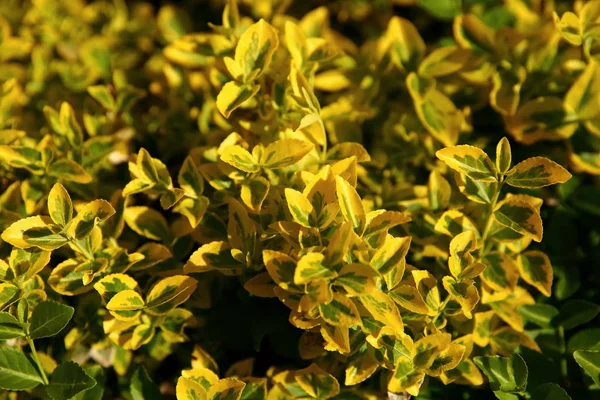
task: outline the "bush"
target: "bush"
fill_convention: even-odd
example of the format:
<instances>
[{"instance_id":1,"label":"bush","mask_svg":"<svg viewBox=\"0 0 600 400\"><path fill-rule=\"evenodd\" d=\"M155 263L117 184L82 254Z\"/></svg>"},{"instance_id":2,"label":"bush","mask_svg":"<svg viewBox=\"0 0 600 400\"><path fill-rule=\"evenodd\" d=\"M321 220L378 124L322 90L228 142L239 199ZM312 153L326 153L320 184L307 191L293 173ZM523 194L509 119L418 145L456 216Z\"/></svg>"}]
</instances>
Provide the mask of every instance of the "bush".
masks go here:
<instances>
[{"instance_id":1,"label":"bush","mask_svg":"<svg viewBox=\"0 0 600 400\"><path fill-rule=\"evenodd\" d=\"M401 0L353 1L231 0L180 1L179 5L116 1L6 0L0 4L0 281L0 398L107 399L401 399L592 399L600 388L599 278L600 242L600 16L600 1Z\"/></svg>"}]
</instances>

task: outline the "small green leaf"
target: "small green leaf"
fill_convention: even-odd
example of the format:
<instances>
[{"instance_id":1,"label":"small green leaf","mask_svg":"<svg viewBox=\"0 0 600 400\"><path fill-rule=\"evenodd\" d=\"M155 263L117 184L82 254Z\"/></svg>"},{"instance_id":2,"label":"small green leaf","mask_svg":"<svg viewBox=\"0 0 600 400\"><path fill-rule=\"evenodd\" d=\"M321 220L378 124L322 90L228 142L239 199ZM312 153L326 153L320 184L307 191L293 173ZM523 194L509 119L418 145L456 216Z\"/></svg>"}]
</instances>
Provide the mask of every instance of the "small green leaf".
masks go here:
<instances>
[{"instance_id":1,"label":"small green leaf","mask_svg":"<svg viewBox=\"0 0 600 400\"><path fill-rule=\"evenodd\" d=\"M158 400L163 398L158 387L151 379L148 375L144 367L140 365L133 375L131 379L130 388L131 396L133 400Z\"/></svg>"},{"instance_id":2,"label":"small green leaf","mask_svg":"<svg viewBox=\"0 0 600 400\"><path fill-rule=\"evenodd\" d=\"M92 182L92 177L84 170L82 166L74 161L66 159L61 159L54 162L49 166L48 170L48 174L57 178L82 184L86 184Z\"/></svg>"},{"instance_id":3,"label":"small green leaf","mask_svg":"<svg viewBox=\"0 0 600 400\"><path fill-rule=\"evenodd\" d=\"M32 361L23 352L16 349L5 347L0 348L0 388L8 390L18 391L32 389L42 383L42 379Z\"/></svg>"},{"instance_id":4,"label":"small green leaf","mask_svg":"<svg viewBox=\"0 0 600 400\"><path fill-rule=\"evenodd\" d=\"M51 300L47 300L37 305L37 306L33 311L30 319L29 336L31 339L35 339L54 336L60 332L67 324L73 315L74 311L72 307L61 304Z\"/></svg>"},{"instance_id":5,"label":"small green leaf","mask_svg":"<svg viewBox=\"0 0 600 400\"><path fill-rule=\"evenodd\" d=\"M571 400L571 398L563 388L554 383L545 383L538 386L530 393L531 395L530 400Z\"/></svg>"},{"instance_id":6,"label":"small green leaf","mask_svg":"<svg viewBox=\"0 0 600 400\"><path fill-rule=\"evenodd\" d=\"M475 363L484 373L488 378L490 382L490 386L493 391L499 391L507 393L520 393L526 390L528 370L524 360L520 355L515 353L510 358L497 356L482 356L473 358Z\"/></svg>"},{"instance_id":7,"label":"small green leaf","mask_svg":"<svg viewBox=\"0 0 600 400\"><path fill-rule=\"evenodd\" d=\"M574 356L575 360L585 371L588 375L590 375L596 384L596 385L600 385L600 351L584 350L579 350L574 352Z\"/></svg>"},{"instance_id":8,"label":"small green leaf","mask_svg":"<svg viewBox=\"0 0 600 400\"><path fill-rule=\"evenodd\" d=\"M53 400L61 400L70 399L81 392L96 386L96 381L87 374L80 365L72 361L70 361L58 366L51 375L50 384L46 388L47 393Z\"/></svg>"},{"instance_id":9,"label":"small green leaf","mask_svg":"<svg viewBox=\"0 0 600 400\"><path fill-rule=\"evenodd\" d=\"M0 312L0 340L12 339L25 336L23 328L19 322L15 317L10 314L6 312Z\"/></svg>"},{"instance_id":10,"label":"small green leaf","mask_svg":"<svg viewBox=\"0 0 600 400\"><path fill-rule=\"evenodd\" d=\"M560 313L555 319L554 323L559 325L566 329L572 329L578 326L586 323L594 319L600 312L600 306L587 300L573 299L575 300L568 300L560 309Z\"/></svg>"}]
</instances>

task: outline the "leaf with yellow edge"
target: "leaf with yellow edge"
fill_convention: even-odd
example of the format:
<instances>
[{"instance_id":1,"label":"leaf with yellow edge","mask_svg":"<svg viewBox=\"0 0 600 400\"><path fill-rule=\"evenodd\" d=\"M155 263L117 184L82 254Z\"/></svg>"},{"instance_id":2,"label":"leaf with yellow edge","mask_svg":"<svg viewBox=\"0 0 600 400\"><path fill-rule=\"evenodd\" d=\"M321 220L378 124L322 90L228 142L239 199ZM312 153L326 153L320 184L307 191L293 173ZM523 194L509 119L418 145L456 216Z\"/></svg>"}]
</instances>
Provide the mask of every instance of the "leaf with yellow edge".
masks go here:
<instances>
[{"instance_id":1,"label":"leaf with yellow edge","mask_svg":"<svg viewBox=\"0 0 600 400\"><path fill-rule=\"evenodd\" d=\"M451 168L470 177L475 180L483 182L492 182L496 181L496 174L494 166L487 154L480 148L468 145L460 145L442 149L436 152L436 156Z\"/></svg>"},{"instance_id":2,"label":"leaf with yellow edge","mask_svg":"<svg viewBox=\"0 0 600 400\"><path fill-rule=\"evenodd\" d=\"M49 192L48 199L48 208L50 216L54 222L60 226L65 226L71 219L73 215L73 207L71 199L65 188L60 183L56 183Z\"/></svg>"},{"instance_id":3,"label":"leaf with yellow edge","mask_svg":"<svg viewBox=\"0 0 600 400\"><path fill-rule=\"evenodd\" d=\"M295 164L305 157L308 153L314 149L314 145L311 143L303 140L287 138L289 139L283 139L273 142L266 146L266 147L260 158L260 164L263 168L274 169L284 168Z\"/></svg>"},{"instance_id":4,"label":"leaf with yellow edge","mask_svg":"<svg viewBox=\"0 0 600 400\"><path fill-rule=\"evenodd\" d=\"M474 363L470 359L466 359L460 363L457 367L451 370L444 372L440 377L440 378L444 384L448 384L454 382L466 385L477 386L482 385L484 381L482 375L480 371Z\"/></svg>"},{"instance_id":5,"label":"leaf with yellow edge","mask_svg":"<svg viewBox=\"0 0 600 400\"><path fill-rule=\"evenodd\" d=\"M471 232L478 238L480 235L476 226L472 220L460 211L456 210L448 210L443 213L436 223L434 229L438 232L453 237L464 232Z\"/></svg>"},{"instance_id":6,"label":"leaf with yellow edge","mask_svg":"<svg viewBox=\"0 0 600 400\"><path fill-rule=\"evenodd\" d=\"M498 320L495 316L495 311L486 311L484 312L479 312L474 314L473 340L475 344L481 347L485 347L489 345L490 338L497 325Z\"/></svg>"},{"instance_id":7,"label":"leaf with yellow edge","mask_svg":"<svg viewBox=\"0 0 600 400\"><path fill-rule=\"evenodd\" d=\"M322 323L320 328L320 332L325 342L324 346L325 350L330 351L336 351L342 354L350 353L349 331L349 327L336 326L330 325L326 323Z\"/></svg>"},{"instance_id":8,"label":"leaf with yellow edge","mask_svg":"<svg viewBox=\"0 0 600 400\"><path fill-rule=\"evenodd\" d=\"M522 188L538 188L550 185L567 182L571 178L571 174L564 168L555 162L543 157L531 157L519 163L507 173L506 183L512 186Z\"/></svg>"},{"instance_id":9,"label":"leaf with yellow edge","mask_svg":"<svg viewBox=\"0 0 600 400\"><path fill-rule=\"evenodd\" d=\"M498 204L493 214L496 221L501 225L511 229L516 232L531 238L537 242L541 242L543 233L541 216L538 209L532 202L519 199L507 198Z\"/></svg>"},{"instance_id":10,"label":"leaf with yellow edge","mask_svg":"<svg viewBox=\"0 0 600 400\"><path fill-rule=\"evenodd\" d=\"M411 361L403 357L396 366L393 374L389 381L387 386L388 392L395 393L401 393L405 391L413 396L417 396L425 377L424 371L416 369L414 365L412 365Z\"/></svg>"},{"instance_id":11,"label":"leaf with yellow edge","mask_svg":"<svg viewBox=\"0 0 600 400\"><path fill-rule=\"evenodd\" d=\"M3 231L1 236L2 240L10 244L15 247L22 248L28 248L33 246L26 241L23 235L25 231L35 228L44 228L53 222L49 216L34 216L18 220Z\"/></svg>"},{"instance_id":12,"label":"leaf with yellow edge","mask_svg":"<svg viewBox=\"0 0 600 400\"><path fill-rule=\"evenodd\" d=\"M480 298L477 288L474 285L472 280L466 280L459 282L448 276L445 276L442 281L445 289L461 306L463 312L468 319L472 318L471 312L478 303Z\"/></svg>"},{"instance_id":13,"label":"leaf with yellow edge","mask_svg":"<svg viewBox=\"0 0 600 400\"><path fill-rule=\"evenodd\" d=\"M313 206L306 196L296 190L289 188L285 188L285 196L289 210L292 216L293 220L302 226L309 228L314 220L314 210Z\"/></svg>"},{"instance_id":14,"label":"leaf with yellow edge","mask_svg":"<svg viewBox=\"0 0 600 400\"><path fill-rule=\"evenodd\" d=\"M540 251L532 250L520 254L518 258L517 265L522 279L539 290L545 297L550 297L553 279L553 273L552 266L548 257L546 254Z\"/></svg>"},{"instance_id":15,"label":"leaf with yellow edge","mask_svg":"<svg viewBox=\"0 0 600 400\"><path fill-rule=\"evenodd\" d=\"M556 28L560 33L565 40L571 44L575 46L579 46L583 43L581 28L581 23L579 17L571 11L564 13L560 18L556 12L553 13L553 17Z\"/></svg>"},{"instance_id":16,"label":"leaf with yellow edge","mask_svg":"<svg viewBox=\"0 0 600 400\"><path fill-rule=\"evenodd\" d=\"M415 286L423 298L430 309L437 311L440 306L440 295L439 290L437 286L437 281L432 274L425 270L417 270L415 269L411 271L413 278L415 282Z\"/></svg>"},{"instance_id":17,"label":"leaf with yellow edge","mask_svg":"<svg viewBox=\"0 0 600 400\"><path fill-rule=\"evenodd\" d=\"M119 292L113 296L106 306L110 313L119 320L124 321L132 321L137 319L141 314L141 312L145 305L143 298L141 297L139 293L133 290L128 289Z\"/></svg>"},{"instance_id":18,"label":"leaf with yellow edge","mask_svg":"<svg viewBox=\"0 0 600 400\"><path fill-rule=\"evenodd\" d=\"M220 380L212 386L210 388L207 393L207 398L211 400L240 400L243 391L246 385L244 382L234 378L226 378Z\"/></svg>"},{"instance_id":19,"label":"leaf with yellow edge","mask_svg":"<svg viewBox=\"0 0 600 400\"><path fill-rule=\"evenodd\" d=\"M328 399L337 395L340 390L340 386L335 377L326 372L315 364L311 364L309 367L295 371L294 376L296 381L304 391L314 398L321 399Z\"/></svg>"},{"instance_id":20,"label":"leaf with yellow edge","mask_svg":"<svg viewBox=\"0 0 600 400\"><path fill-rule=\"evenodd\" d=\"M492 90L490 93L490 104L495 110L504 115L513 115L516 113L520 99L520 90L527 76L527 71L524 67L520 66L510 70L506 70L500 69L494 74L492 79L493 85Z\"/></svg>"},{"instance_id":21,"label":"leaf with yellow edge","mask_svg":"<svg viewBox=\"0 0 600 400\"><path fill-rule=\"evenodd\" d=\"M137 350L142 346L150 342L154 336L156 328L149 324L141 324L136 326L132 333L131 337L126 347L132 350Z\"/></svg>"},{"instance_id":22,"label":"leaf with yellow edge","mask_svg":"<svg viewBox=\"0 0 600 400\"><path fill-rule=\"evenodd\" d=\"M517 284L519 274L516 266L512 259L508 255L498 252L493 252L486 255L482 260L486 267L481 276L482 280L491 288L497 291L502 291L513 292Z\"/></svg>"},{"instance_id":23,"label":"leaf with yellow edge","mask_svg":"<svg viewBox=\"0 0 600 400\"><path fill-rule=\"evenodd\" d=\"M264 20L261 19L249 27L241 36L236 47L234 60L241 69L242 75L242 80L245 82L250 79L254 79L261 73L268 69L272 59L273 55L279 44L278 33L276 29Z\"/></svg>"},{"instance_id":24,"label":"leaf with yellow edge","mask_svg":"<svg viewBox=\"0 0 600 400\"><path fill-rule=\"evenodd\" d=\"M388 272L394 267L404 262L410 246L411 240L411 236L403 237L394 237L388 234L384 243L374 254L371 259L370 264L373 268L381 274L384 274Z\"/></svg>"},{"instance_id":25,"label":"leaf with yellow edge","mask_svg":"<svg viewBox=\"0 0 600 400\"><path fill-rule=\"evenodd\" d=\"M219 270L228 270L239 269L244 265L232 257L231 248L227 242L219 241L215 241L203 245L192 254L184 266L184 272L188 274L191 273L200 273L209 271L214 269Z\"/></svg>"},{"instance_id":26,"label":"leaf with yellow edge","mask_svg":"<svg viewBox=\"0 0 600 400\"><path fill-rule=\"evenodd\" d=\"M338 293L334 293L332 301L327 304L321 304L319 307L320 314L324 321L331 325L338 326L349 327L347 326L361 325L361 322L358 311L355 304L350 299L343 295Z\"/></svg>"},{"instance_id":27,"label":"leaf with yellow edge","mask_svg":"<svg viewBox=\"0 0 600 400\"><path fill-rule=\"evenodd\" d=\"M328 279L332 279L337 276L336 272L323 265L323 262L325 258L324 254L313 252L314 253L309 253L301 257L297 264L294 275L294 284L305 284L317 280Z\"/></svg>"},{"instance_id":28,"label":"leaf with yellow edge","mask_svg":"<svg viewBox=\"0 0 600 400\"><path fill-rule=\"evenodd\" d=\"M197 281L190 277L182 275L177 275L171 277L165 278L154 285L146 297L146 310L149 314L156 315L164 315L174 308L188 299L195 290L197 286Z\"/></svg>"},{"instance_id":29,"label":"leaf with yellow edge","mask_svg":"<svg viewBox=\"0 0 600 400\"><path fill-rule=\"evenodd\" d=\"M97 224L105 221L110 217L115 214L115 210L110 203L105 200L99 199L90 202L84 206L70 222L67 228L67 233L72 237L79 239L83 239L90 235Z\"/></svg>"},{"instance_id":30,"label":"leaf with yellow edge","mask_svg":"<svg viewBox=\"0 0 600 400\"><path fill-rule=\"evenodd\" d=\"M250 253L254 251L256 236L256 226L253 220L249 216L245 206L235 199L229 199L229 218L227 230L229 242L232 248L241 250L247 253Z\"/></svg>"},{"instance_id":31,"label":"leaf with yellow edge","mask_svg":"<svg viewBox=\"0 0 600 400\"><path fill-rule=\"evenodd\" d=\"M132 230L140 235L149 239L170 243L172 236L170 229L164 216L153 208L142 206L134 206L128 207L124 210L124 218L126 223Z\"/></svg>"},{"instance_id":32,"label":"leaf with yellow edge","mask_svg":"<svg viewBox=\"0 0 600 400\"><path fill-rule=\"evenodd\" d=\"M307 58L308 46L304 34L298 25L290 21L285 21L285 43L291 55L293 60L298 68L302 68L304 63Z\"/></svg>"},{"instance_id":33,"label":"leaf with yellow edge","mask_svg":"<svg viewBox=\"0 0 600 400\"><path fill-rule=\"evenodd\" d=\"M10 254L9 261L9 265L15 277L17 282L26 282L40 272L49 263L51 253L47 251L42 251L35 249L28 250L16 248L13 248Z\"/></svg>"},{"instance_id":34,"label":"leaf with yellow edge","mask_svg":"<svg viewBox=\"0 0 600 400\"><path fill-rule=\"evenodd\" d=\"M384 38L388 41L393 61L400 68L412 71L416 70L419 64L424 56L426 51L426 47L424 42L415 26L408 20L400 17L394 16L389 22Z\"/></svg>"},{"instance_id":35,"label":"leaf with yellow edge","mask_svg":"<svg viewBox=\"0 0 600 400\"><path fill-rule=\"evenodd\" d=\"M241 188L240 197L243 203L250 209L255 212L259 213L262 207L262 205L268 194L271 185L267 179L261 177L257 177L245 182L244 183Z\"/></svg>"},{"instance_id":36,"label":"leaf with yellow edge","mask_svg":"<svg viewBox=\"0 0 600 400\"><path fill-rule=\"evenodd\" d=\"M288 290L293 283L296 264L295 260L286 254L277 251L269 250L263 250L263 262L271 278L283 289Z\"/></svg>"},{"instance_id":37,"label":"leaf with yellow edge","mask_svg":"<svg viewBox=\"0 0 600 400\"><path fill-rule=\"evenodd\" d=\"M439 353L434 356L433 362L426 372L430 376L440 376L444 372L450 370L454 368L462 361L465 354L466 347L462 345L455 343L451 343L448 348Z\"/></svg>"},{"instance_id":38,"label":"leaf with yellow edge","mask_svg":"<svg viewBox=\"0 0 600 400\"><path fill-rule=\"evenodd\" d=\"M408 285L400 285L387 294L400 306L412 312L425 315L437 315L436 311L429 308L420 294L415 287Z\"/></svg>"},{"instance_id":39,"label":"leaf with yellow edge","mask_svg":"<svg viewBox=\"0 0 600 400\"><path fill-rule=\"evenodd\" d=\"M479 247L475 234L471 231L465 231L455 236L450 243L449 252L450 252L449 265L449 270L455 278L460 279L459 276L463 275L466 269L475 261L473 256L470 253Z\"/></svg>"},{"instance_id":40,"label":"leaf with yellow edge","mask_svg":"<svg viewBox=\"0 0 600 400\"><path fill-rule=\"evenodd\" d=\"M138 283L131 277L124 274L117 273L115 274L111 274L104 277L94 284L94 288L100 295L105 302L109 302L117 293L127 290L134 290L138 287Z\"/></svg>"},{"instance_id":41,"label":"leaf with yellow edge","mask_svg":"<svg viewBox=\"0 0 600 400\"><path fill-rule=\"evenodd\" d=\"M375 275L373 270L367 265L359 263L350 264L344 265L337 276L334 281L334 285L343 287L350 296L360 296L371 293L376 290Z\"/></svg>"},{"instance_id":42,"label":"leaf with yellow edge","mask_svg":"<svg viewBox=\"0 0 600 400\"><path fill-rule=\"evenodd\" d=\"M194 380L183 376L178 378L176 388L176 394L177 400L207 400L207 395L206 391L202 385Z\"/></svg>"},{"instance_id":43,"label":"leaf with yellow edge","mask_svg":"<svg viewBox=\"0 0 600 400\"><path fill-rule=\"evenodd\" d=\"M11 283L6 282L2 282L0 285L0 309L4 309L15 302L19 300L19 297L17 296L21 291L17 286Z\"/></svg>"},{"instance_id":44,"label":"leaf with yellow edge","mask_svg":"<svg viewBox=\"0 0 600 400\"><path fill-rule=\"evenodd\" d=\"M571 87L565 96L564 101L565 106L576 114L579 120L589 120L595 118L600 113L597 98L600 94L600 67L595 61L590 60L587 66Z\"/></svg>"},{"instance_id":45,"label":"leaf with yellow edge","mask_svg":"<svg viewBox=\"0 0 600 400\"><path fill-rule=\"evenodd\" d=\"M230 81L225 84L217 96L216 104L217 108L225 118L229 118L231 113L257 94L260 89L260 85L250 84L241 84L235 81Z\"/></svg>"},{"instance_id":46,"label":"leaf with yellow edge","mask_svg":"<svg viewBox=\"0 0 600 400\"><path fill-rule=\"evenodd\" d=\"M436 355L447 349L450 345L451 339L451 335L448 333L435 333L417 340L414 344L411 355L414 366L420 369L428 369L433 363Z\"/></svg>"},{"instance_id":47,"label":"leaf with yellow edge","mask_svg":"<svg viewBox=\"0 0 600 400\"><path fill-rule=\"evenodd\" d=\"M375 210L366 214L366 223L367 225L363 237L366 237L380 233L385 231L386 232L390 229L398 225L406 223L411 221L411 217L406 213L396 211Z\"/></svg>"},{"instance_id":48,"label":"leaf with yellow edge","mask_svg":"<svg viewBox=\"0 0 600 400\"><path fill-rule=\"evenodd\" d=\"M415 73L410 73L406 79L406 84L413 101L415 111L419 119L422 124L432 136L446 146L452 146L456 144L462 126L464 122L464 117L462 113L455 105L450 98L442 92L418 77Z\"/></svg>"},{"instance_id":49,"label":"leaf with yellow edge","mask_svg":"<svg viewBox=\"0 0 600 400\"><path fill-rule=\"evenodd\" d=\"M419 75L425 78L434 78L453 74L461 70L465 65L469 59L470 52L457 46L445 46L433 50L420 64L418 70Z\"/></svg>"},{"instance_id":50,"label":"leaf with yellow edge","mask_svg":"<svg viewBox=\"0 0 600 400\"><path fill-rule=\"evenodd\" d=\"M453 25L453 31L455 40L462 48L478 50L482 50L486 52L493 53L496 51L495 36L494 30L490 27L476 15L470 13L457 16L454 20Z\"/></svg>"},{"instance_id":51,"label":"leaf with yellow edge","mask_svg":"<svg viewBox=\"0 0 600 400\"><path fill-rule=\"evenodd\" d=\"M234 167L245 172L250 173L258 172L260 168L257 161L252 154L239 145L232 145L226 147L223 151L220 156L221 160Z\"/></svg>"},{"instance_id":52,"label":"leaf with yellow edge","mask_svg":"<svg viewBox=\"0 0 600 400\"><path fill-rule=\"evenodd\" d=\"M404 325L399 310L390 296L382 292L377 291L368 295L358 297L359 302L364 306L374 319L388 326L398 334L404 333Z\"/></svg>"},{"instance_id":53,"label":"leaf with yellow edge","mask_svg":"<svg viewBox=\"0 0 600 400\"><path fill-rule=\"evenodd\" d=\"M516 286L514 293L507 297L497 301L489 302L489 306L495 311L496 315L509 325L514 329L520 332L524 331L524 324L522 316L518 311L520 305L534 304L535 302L531 295L526 290L519 286Z\"/></svg>"},{"instance_id":54,"label":"leaf with yellow edge","mask_svg":"<svg viewBox=\"0 0 600 400\"><path fill-rule=\"evenodd\" d=\"M350 221L352 224L357 234L362 235L364 229L366 224L366 214L364 206L355 188L351 186L349 182L338 176L336 178L336 191L340 206L341 211L346 221Z\"/></svg>"},{"instance_id":55,"label":"leaf with yellow edge","mask_svg":"<svg viewBox=\"0 0 600 400\"><path fill-rule=\"evenodd\" d=\"M65 159L61 159L54 162L49 166L47 171L48 175L55 177L59 179L75 182L81 184L86 184L92 182L92 176L88 174L82 166L76 162L71 160Z\"/></svg>"},{"instance_id":56,"label":"leaf with yellow edge","mask_svg":"<svg viewBox=\"0 0 600 400\"><path fill-rule=\"evenodd\" d=\"M270 276L267 272L263 272L251 278L243 285L246 290L251 294L258 297L270 298L277 297L273 290L275 286L274 282Z\"/></svg>"},{"instance_id":57,"label":"leaf with yellow edge","mask_svg":"<svg viewBox=\"0 0 600 400\"><path fill-rule=\"evenodd\" d=\"M364 381L373 375L379 367L381 363L377 358L374 348L368 344L364 344L359 348L357 352L353 353L348 359L345 370L345 379L344 383L346 386L350 386L358 384Z\"/></svg>"},{"instance_id":58,"label":"leaf with yellow edge","mask_svg":"<svg viewBox=\"0 0 600 400\"><path fill-rule=\"evenodd\" d=\"M434 171L429 175L428 186L428 190L429 206L432 211L436 211L442 209L444 209L448 206L452 191L449 183L438 171Z\"/></svg>"}]
</instances>

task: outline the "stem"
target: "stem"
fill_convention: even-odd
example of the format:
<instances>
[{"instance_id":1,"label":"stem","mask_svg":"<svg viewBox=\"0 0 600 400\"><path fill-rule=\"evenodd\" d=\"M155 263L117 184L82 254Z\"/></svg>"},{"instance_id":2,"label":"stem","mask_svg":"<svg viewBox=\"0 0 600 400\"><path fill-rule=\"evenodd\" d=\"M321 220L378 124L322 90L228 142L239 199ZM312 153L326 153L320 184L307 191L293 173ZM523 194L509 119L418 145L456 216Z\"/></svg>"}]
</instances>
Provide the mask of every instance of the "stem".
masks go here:
<instances>
[{"instance_id":1,"label":"stem","mask_svg":"<svg viewBox=\"0 0 600 400\"><path fill-rule=\"evenodd\" d=\"M49 382L45 372L39 360L37 352L35 347L34 342L31 338L28 338L28 342L32 353L32 356L36 364L41 375L42 379L44 385L48 385Z\"/></svg>"},{"instance_id":2,"label":"stem","mask_svg":"<svg viewBox=\"0 0 600 400\"><path fill-rule=\"evenodd\" d=\"M493 211L497 204L502 187L504 183L504 177L502 176L499 181L499 185L490 204L484 230L481 237L481 242L482 244L479 250L478 254L480 258L484 255L486 247L485 242L489 234L492 225L493 219Z\"/></svg>"},{"instance_id":3,"label":"stem","mask_svg":"<svg viewBox=\"0 0 600 400\"><path fill-rule=\"evenodd\" d=\"M564 379L568 377L567 363L567 360L565 356L566 345L565 340L564 329L561 325L558 328L558 333L560 341L561 349L561 361L560 359L561 373Z\"/></svg>"}]
</instances>

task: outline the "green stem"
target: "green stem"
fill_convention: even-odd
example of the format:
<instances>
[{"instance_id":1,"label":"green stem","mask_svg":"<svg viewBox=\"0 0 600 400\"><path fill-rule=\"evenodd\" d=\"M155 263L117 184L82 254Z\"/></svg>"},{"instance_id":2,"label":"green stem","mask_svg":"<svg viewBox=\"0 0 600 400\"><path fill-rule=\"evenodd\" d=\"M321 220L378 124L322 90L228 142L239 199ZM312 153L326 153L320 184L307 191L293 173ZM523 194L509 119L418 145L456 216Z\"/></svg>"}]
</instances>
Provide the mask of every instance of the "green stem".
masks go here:
<instances>
[{"instance_id":1,"label":"green stem","mask_svg":"<svg viewBox=\"0 0 600 400\"><path fill-rule=\"evenodd\" d=\"M49 383L48 379L39 359L38 356L35 346L34 341L30 338L28 338L28 342L32 353L32 356L36 364L41 375L42 379L44 385L48 385Z\"/></svg>"},{"instance_id":2,"label":"green stem","mask_svg":"<svg viewBox=\"0 0 600 400\"><path fill-rule=\"evenodd\" d=\"M560 341L561 349L561 354L562 352L560 364L561 364L561 373L564 378L568 377L568 371L567 360L565 356L566 346L566 344L564 332L564 328L560 325L558 328L558 333Z\"/></svg>"}]
</instances>

